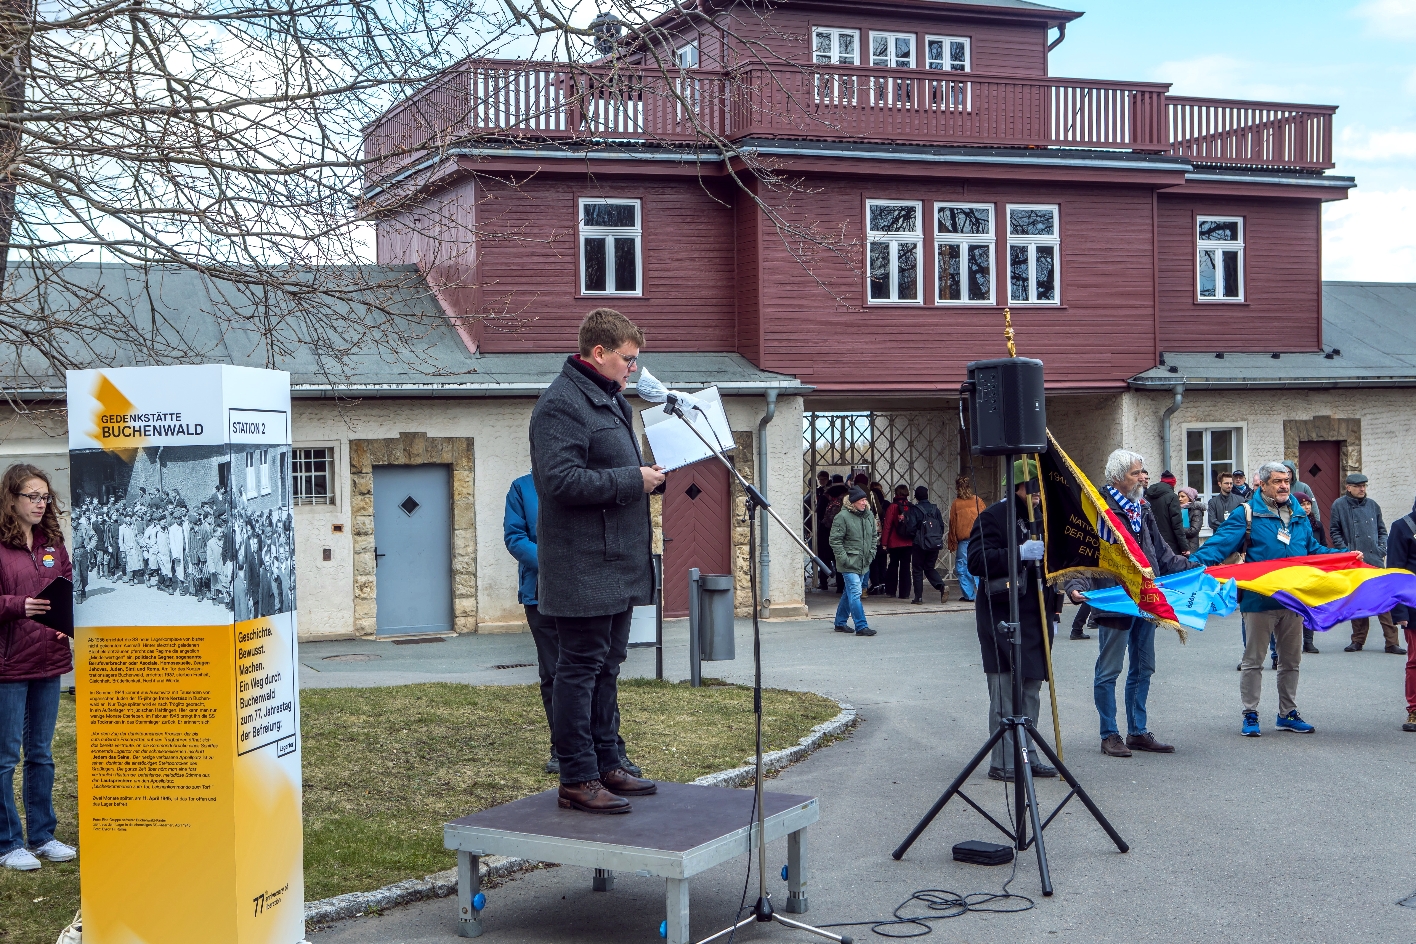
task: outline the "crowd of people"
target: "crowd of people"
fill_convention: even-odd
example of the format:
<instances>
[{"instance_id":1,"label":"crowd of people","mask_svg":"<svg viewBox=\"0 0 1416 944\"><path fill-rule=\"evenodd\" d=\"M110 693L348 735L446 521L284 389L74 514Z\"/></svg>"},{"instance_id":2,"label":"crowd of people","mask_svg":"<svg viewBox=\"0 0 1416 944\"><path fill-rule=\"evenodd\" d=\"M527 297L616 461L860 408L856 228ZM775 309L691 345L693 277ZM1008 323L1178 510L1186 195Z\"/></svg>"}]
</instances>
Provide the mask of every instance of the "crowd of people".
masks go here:
<instances>
[{"instance_id":1,"label":"crowd of people","mask_svg":"<svg viewBox=\"0 0 1416 944\"><path fill-rule=\"evenodd\" d=\"M1199 566L1356 551L1373 567L1416 568L1416 507L1387 531L1381 508L1366 494L1368 479L1361 473L1348 474L1345 492L1328 509L1326 526L1316 498L1292 461L1264 463L1250 480L1242 469L1217 474L1214 493L1207 502L1165 470L1154 484L1140 454L1119 449L1109 457L1100 494L1129 526L1158 577ZM806 524L813 526L819 554L835 571L836 592L841 595L834 623L837 631L873 636L860 598L880 594L921 603L925 577L946 601L948 592L935 566L942 547L955 554L954 570L963 598L974 602L994 725L1013 710L1009 655L992 628L1007 612L1007 592L979 592L980 574L1006 574L1006 503L984 507L965 475L956 480L956 496L945 519L921 485L911 503L906 485L897 486L888 502L880 485L861 473L851 480L821 472L815 494L805 496ZM1025 631L1024 711L1035 717L1040 682L1047 677L1040 639L1044 622L1051 638L1065 603L1078 605L1070 636L1074 640L1100 639L1093 686L1103 753L1126 758L1136 750L1169 754L1175 749L1149 731L1146 705L1155 663L1155 624L1145 618L1095 611L1083 594L1117 584L1112 577L1089 575L1069 578L1059 590L1045 588L1046 619L1032 590L1021 593ZM1240 734L1252 737L1263 733L1258 713L1265 661L1276 674L1278 702L1276 729L1310 734L1316 727L1302 717L1296 702L1301 655L1320 652L1298 614L1259 594L1241 591ZM1416 635L1404 606L1378 616L1386 653L1407 656L1405 731L1416 732ZM1035 466L1017 462L1020 565L1040 560L1042 545L1026 532L1029 501L1038 502ZM1011 747L1000 742L989 775L1011 780ZM1370 618L1353 619L1347 652L1361 651L1368 640ZM1120 731L1116 687L1124 668L1125 734ZM1034 763L1035 776L1053 776L1051 768ZM828 589L828 575L821 573L820 589Z\"/></svg>"},{"instance_id":2,"label":"crowd of people","mask_svg":"<svg viewBox=\"0 0 1416 944\"><path fill-rule=\"evenodd\" d=\"M172 595L188 596L230 606L230 573L235 551L227 531L224 503L213 497L191 507L178 489L155 489L150 495L144 487L136 497L100 503L95 497L84 500L72 511L76 602L85 603L91 576L149 588Z\"/></svg>"}]
</instances>

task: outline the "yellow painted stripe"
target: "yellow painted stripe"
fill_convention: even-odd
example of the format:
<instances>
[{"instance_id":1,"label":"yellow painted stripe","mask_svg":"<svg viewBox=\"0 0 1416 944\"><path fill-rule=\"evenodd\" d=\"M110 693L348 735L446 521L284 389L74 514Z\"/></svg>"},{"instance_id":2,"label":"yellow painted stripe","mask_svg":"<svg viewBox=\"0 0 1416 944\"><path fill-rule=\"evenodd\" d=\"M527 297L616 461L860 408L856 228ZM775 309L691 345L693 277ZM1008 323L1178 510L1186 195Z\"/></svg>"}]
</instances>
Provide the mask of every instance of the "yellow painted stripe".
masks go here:
<instances>
[{"instance_id":1,"label":"yellow painted stripe","mask_svg":"<svg viewBox=\"0 0 1416 944\"><path fill-rule=\"evenodd\" d=\"M1401 569L1360 568L1331 572L1322 571L1310 566L1294 566L1276 570L1255 579L1236 581L1242 589L1270 596L1279 591L1286 591L1309 607L1319 606L1347 596L1367 581L1384 575L1410 573Z\"/></svg>"}]
</instances>

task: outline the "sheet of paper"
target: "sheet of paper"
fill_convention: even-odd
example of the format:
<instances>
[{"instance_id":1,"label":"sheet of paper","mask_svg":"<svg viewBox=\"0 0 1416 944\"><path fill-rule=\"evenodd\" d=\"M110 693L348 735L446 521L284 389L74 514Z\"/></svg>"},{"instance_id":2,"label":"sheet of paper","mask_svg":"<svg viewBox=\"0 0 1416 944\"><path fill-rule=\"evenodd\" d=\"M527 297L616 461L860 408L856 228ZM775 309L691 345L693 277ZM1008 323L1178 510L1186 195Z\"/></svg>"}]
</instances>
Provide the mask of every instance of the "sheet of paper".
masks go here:
<instances>
[{"instance_id":1,"label":"sheet of paper","mask_svg":"<svg viewBox=\"0 0 1416 944\"><path fill-rule=\"evenodd\" d=\"M715 455L687 425L683 419L665 412L662 404L645 410L641 414L645 431L657 464L671 471ZM696 410L686 410L685 414L707 442L716 446L721 443L723 453L734 449L732 431L727 420L717 387L710 388L690 394L703 405L703 414Z\"/></svg>"},{"instance_id":2,"label":"sheet of paper","mask_svg":"<svg viewBox=\"0 0 1416 944\"><path fill-rule=\"evenodd\" d=\"M652 604L633 607L631 618L630 634L628 643L629 647L654 646L657 641L657 607Z\"/></svg>"}]
</instances>

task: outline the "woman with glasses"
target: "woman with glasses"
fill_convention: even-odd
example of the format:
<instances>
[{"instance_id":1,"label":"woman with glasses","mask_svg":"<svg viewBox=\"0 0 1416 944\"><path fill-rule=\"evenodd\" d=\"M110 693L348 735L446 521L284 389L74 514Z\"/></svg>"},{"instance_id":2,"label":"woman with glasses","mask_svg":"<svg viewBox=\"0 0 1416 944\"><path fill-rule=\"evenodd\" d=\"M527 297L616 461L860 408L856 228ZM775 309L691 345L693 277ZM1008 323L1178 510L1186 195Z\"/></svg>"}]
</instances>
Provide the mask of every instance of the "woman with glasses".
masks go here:
<instances>
[{"instance_id":1,"label":"woman with glasses","mask_svg":"<svg viewBox=\"0 0 1416 944\"><path fill-rule=\"evenodd\" d=\"M40 869L42 859L58 862L74 860L77 850L55 839L56 817L52 801L54 769L51 747L57 719L61 676L73 668L68 637L34 620L48 611L51 603L36 596L58 576L73 577L58 518L58 509L47 474L30 464L11 465L0 481L0 867L23 871ZM23 749L22 791L25 820L23 828L14 798L13 779Z\"/></svg>"}]
</instances>

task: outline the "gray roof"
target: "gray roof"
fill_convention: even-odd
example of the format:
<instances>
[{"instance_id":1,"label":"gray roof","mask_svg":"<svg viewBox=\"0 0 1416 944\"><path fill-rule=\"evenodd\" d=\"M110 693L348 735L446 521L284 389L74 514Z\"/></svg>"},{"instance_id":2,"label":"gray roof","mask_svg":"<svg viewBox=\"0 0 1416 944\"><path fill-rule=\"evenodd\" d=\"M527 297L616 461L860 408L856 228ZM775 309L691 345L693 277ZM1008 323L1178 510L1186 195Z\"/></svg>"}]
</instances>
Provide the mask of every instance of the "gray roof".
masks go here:
<instances>
[{"instance_id":1,"label":"gray roof","mask_svg":"<svg viewBox=\"0 0 1416 944\"><path fill-rule=\"evenodd\" d=\"M1346 282L1323 282L1323 352L1282 354L1276 359L1269 354L1238 354L1226 351L1221 359L1215 353L1164 353L1166 366L1153 368L1131 379L1133 388L1164 388L1183 381L1187 388L1212 389L1416 386L1416 283Z\"/></svg>"},{"instance_id":2,"label":"gray roof","mask_svg":"<svg viewBox=\"0 0 1416 944\"><path fill-rule=\"evenodd\" d=\"M41 274L20 267L7 287L4 306L38 322L62 322L52 333L62 346L61 359L71 367L118 367L173 363L221 363L290 371L293 396L424 397L537 396L559 372L567 353L474 355L451 325L416 266L362 266L313 268L285 274L289 292L270 291L263 283L222 281L188 269L81 263ZM760 370L738 353L655 353L650 350L644 360L665 383L691 390L716 383L724 393L780 392L799 393L810 391L793 376ZM64 394L64 375L30 345L0 347L0 387L22 396L49 397Z\"/></svg>"},{"instance_id":3,"label":"gray roof","mask_svg":"<svg viewBox=\"0 0 1416 944\"><path fill-rule=\"evenodd\" d=\"M1062 14L1064 19L1076 19L1084 14L1080 11L1075 11L1050 6L1025 0L934 0L945 5L974 6L996 8L1015 11L1054 14Z\"/></svg>"}]
</instances>

